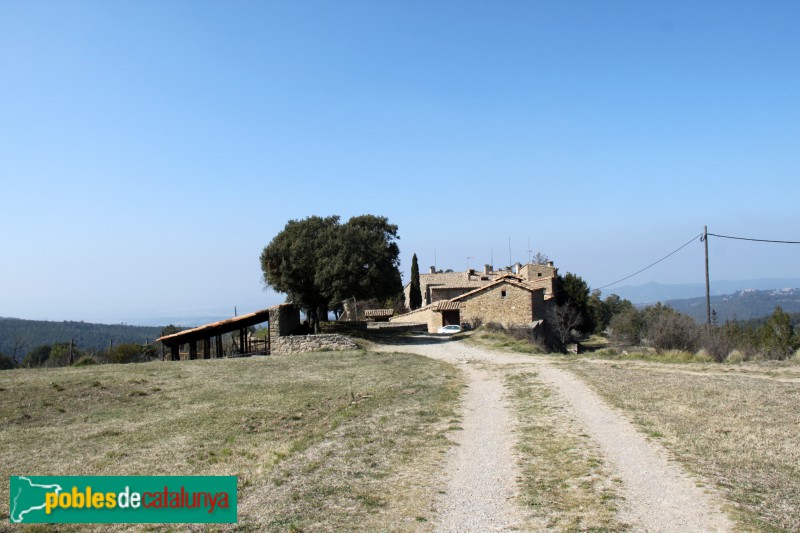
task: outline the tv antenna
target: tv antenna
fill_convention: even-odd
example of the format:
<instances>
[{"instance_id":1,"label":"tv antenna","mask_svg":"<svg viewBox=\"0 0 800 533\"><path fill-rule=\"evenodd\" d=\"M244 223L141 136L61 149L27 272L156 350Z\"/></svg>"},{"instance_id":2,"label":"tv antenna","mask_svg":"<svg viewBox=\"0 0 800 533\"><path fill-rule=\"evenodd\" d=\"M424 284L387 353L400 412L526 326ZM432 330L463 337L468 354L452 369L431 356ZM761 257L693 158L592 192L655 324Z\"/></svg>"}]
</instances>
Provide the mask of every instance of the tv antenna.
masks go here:
<instances>
[{"instance_id":1,"label":"tv antenna","mask_svg":"<svg viewBox=\"0 0 800 533\"><path fill-rule=\"evenodd\" d=\"M531 262L531 254L533 251L531 248L530 244L530 240L528 237L528 251L527 249L528 257L528 264L532 263Z\"/></svg>"},{"instance_id":2,"label":"tv antenna","mask_svg":"<svg viewBox=\"0 0 800 533\"><path fill-rule=\"evenodd\" d=\"M476 257L472 256L468 256L466 257L467 261L467 270L471 269L470 268L470 259L474 259Z\"/></svg>"}]
</instances>

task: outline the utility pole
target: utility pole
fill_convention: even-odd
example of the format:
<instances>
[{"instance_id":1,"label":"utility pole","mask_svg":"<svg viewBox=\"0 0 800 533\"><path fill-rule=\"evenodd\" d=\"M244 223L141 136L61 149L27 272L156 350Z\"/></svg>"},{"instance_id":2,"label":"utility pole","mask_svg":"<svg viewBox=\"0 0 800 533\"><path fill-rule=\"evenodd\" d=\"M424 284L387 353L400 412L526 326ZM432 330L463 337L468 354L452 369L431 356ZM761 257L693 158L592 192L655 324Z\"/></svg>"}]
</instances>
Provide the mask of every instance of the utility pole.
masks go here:
<instances>
[{"instance_id":1,"label":"utility pole","mask_svg":"<svg viewBox=\"0 0 800 533\"><path fill-rule=\"evenodd\" d=\"M708 238L707 225L703 227L704 229L703 239L705 247L705 273L706 295L707 326L711 324L710 292L709 269L708 242Z\"/></svg>"}]
</instances>

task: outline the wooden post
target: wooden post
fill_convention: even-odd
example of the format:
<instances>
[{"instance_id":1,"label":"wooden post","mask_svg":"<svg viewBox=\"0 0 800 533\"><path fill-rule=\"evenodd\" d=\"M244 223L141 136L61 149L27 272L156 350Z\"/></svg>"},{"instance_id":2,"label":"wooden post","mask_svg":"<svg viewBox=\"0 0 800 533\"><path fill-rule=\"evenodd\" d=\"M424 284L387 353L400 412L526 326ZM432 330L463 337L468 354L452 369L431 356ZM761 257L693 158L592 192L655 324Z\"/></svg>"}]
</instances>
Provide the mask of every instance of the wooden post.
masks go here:
<instances>
[{"instance_id":1,"label":"wooden post","mask_svg":"<svg viewBox=\"0 0 800 533\"><path fill-rule=\"evenodd\" d=\"M189 360L193 360L197 359L197 340L193 340L189 342Z\"/></svg>"},{"instance_id":2,"label":"wooden post","mask_svg":"<svg viewBox=\"0 0 800 533\"><path fill-rule=\"evenodd\" d=\"M180 351L180 346L179 344L175 344L171 346L170 347L171 355L171 359L172 361L176 361L180 360L180 356L179 349Z\"/></svg>"},{"instance_id":3,"label":"wooden post","mask_svg":"<svg viewBox=\"0 0 800 533\"><path fill-rule=\"evenodd\" d=\"M218 358L222 358L223 356L223 350L222 337L219 333L216 337L216 357Z\"/></svg>"},{"instance_id":4,"label":"wooden post","mask_svg":"<svg viewBox=\"0 0 800 533\"><path fill-rule=\"evenodd\" d=\"M246 353L245 350L245 329L243 328L239 330L239 353L242 354Z\"/></svg>"},{"instance_id":5,"label":"wooden post","mask_svg":"<svg viewBox=\"0 0 800 533\"><path fill-rule=\"evenodd\" d=\"M71 339L69 350L69 362L71 366L74 362L73 354L74 344L74 339Z\"/></svg>"},{"instance_id":6,"label":"wooden post","mask_svg":"<svg viewBox=\"0 0 800 533\"><path fill-rule=\"evenodd\" d=\"M210 344L210 338L207 337L203 339L203 358L206 359L210 359L211 356L210 351L211 351Z\"/></svg>"},{"instance_id":7,"label":"wooden post","mask_svg":"<svg viewBox=\"0 0 800 533\"><path fill-rule=\"evenodd\" d=\"M267 333L265 341L266 343L266 351L265 355L271 355L271 323L268 323Z\"/></svg>"},{"instance_id":8,"label":"wooden post","mask_svg":"<svg viewBox=\"0 0 800 533\"><path fill-rule=\"evenodd\" d=\"M707 226L704 226L704 233L703 237L705 248L705 271L706 293L706 301L707 321L707 325L711 324L710 292L709 269L708 242L708 237Z\"/></svg>"}]
</instances>

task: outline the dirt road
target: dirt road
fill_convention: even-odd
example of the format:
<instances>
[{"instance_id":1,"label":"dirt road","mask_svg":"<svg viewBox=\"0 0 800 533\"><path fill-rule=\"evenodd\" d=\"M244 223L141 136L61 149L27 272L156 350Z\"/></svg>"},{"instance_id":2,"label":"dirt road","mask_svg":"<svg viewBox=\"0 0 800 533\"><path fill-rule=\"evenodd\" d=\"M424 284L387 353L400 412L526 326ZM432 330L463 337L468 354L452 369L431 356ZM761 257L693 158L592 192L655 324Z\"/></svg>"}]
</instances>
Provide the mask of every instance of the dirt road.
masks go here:
<instances>
[{"instance_id":1,"label":"dirt road","mask_svg":"<svg viewBox=\"0 0 800 533\"><path fill-rule=\"evenodd\" d=\"M439 510L438 531L493 531L518 530L524 522L524 511L517 503L519 469L513 450L515 443L514 425L515 417L498 374L492 370L509 365L533 370L561 399L564 415L574 419L582 430L599 446L614 476L622 480L620 490L623 497L619 519L636 531L661 532L681 531L714 532L730 531L733 526L720 509L720 500L697 486L697 481L686 473L680 465L670 460L662 447L644 437L621 412L610 407L586 385L571 374L556 367L545 358L497 352L435 337L422 336L392 345L384 345L380 349L410 352L453 363L464 370L468 385L463 402L463 430L453 435L458 445L452 448L445 473L447 489L436 506Z\"/></svg>"}]
</instances>

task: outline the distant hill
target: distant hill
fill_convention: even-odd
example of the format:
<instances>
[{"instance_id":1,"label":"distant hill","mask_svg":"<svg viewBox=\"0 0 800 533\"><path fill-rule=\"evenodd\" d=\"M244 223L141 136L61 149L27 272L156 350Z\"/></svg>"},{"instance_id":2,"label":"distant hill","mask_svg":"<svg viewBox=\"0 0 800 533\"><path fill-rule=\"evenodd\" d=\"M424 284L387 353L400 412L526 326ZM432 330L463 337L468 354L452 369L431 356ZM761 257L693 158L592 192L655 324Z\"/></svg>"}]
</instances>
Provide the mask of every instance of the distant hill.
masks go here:
<instances>
[{"instance_id":1,"label":"distant hill","mask_svg":"<svg viewBox=\"0 0 800 533\"><path fill-rule=\"evenodd\" d=\"M60 322L29 320L0 317L0 352L10 356L14 351L15 344L22 344L17 350L17 357L22 356L35 347L45 344L51 344L74 341L77 348L83 350L107 348L112 339L115 344L124 343L143 343L147 340L151 342L161 334L161 327L98 324L81 322L67 321Z\"/></svg>"},{"instance_id":2,"label":"distant hill","mask_svg":"<svg viewBox=\"0 0 800 533\"><path fill-rule=\"evenodd\" d=\"M785 312L792 313L800 313L800 288L774 290L764 290L746 289L732 294L722 295L715 295L711 297L711 308L716 311L719 323L729 320L749 320L769 316L779 304ZM691 316L699 322L704 322L706 318L705 296L693 298L670 300L662 302L673 308Z\"/></svg>"},{"instance_id":3,"label":"distant hill","mask_svg":"<svg viewBox=\"0 0 800 533\"><path fill-rule=\"evenodd\" d=\"M679 299L688 299L705 296L705 283L665 284L651 282L643 285L631 286L612 287L603 291L604 295L616 294L631 301L635 304L653 303ZM763 278L756 279L732 281L728 280L711 280L711 295L727 295L747 289L765 290L800 287L800 278Z\"/></svg>"}]
</instances>

